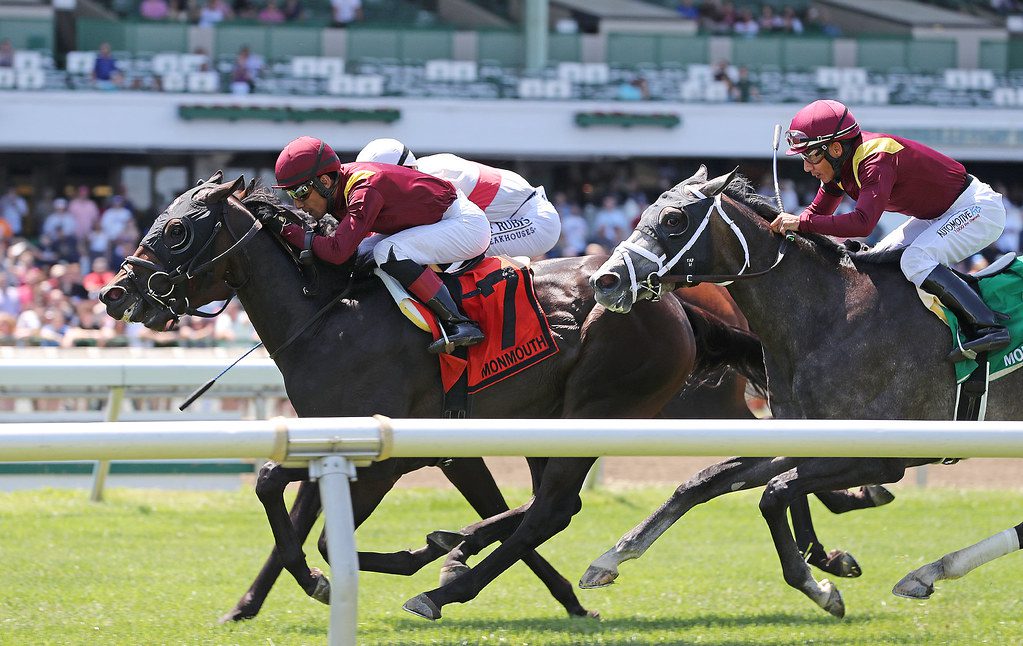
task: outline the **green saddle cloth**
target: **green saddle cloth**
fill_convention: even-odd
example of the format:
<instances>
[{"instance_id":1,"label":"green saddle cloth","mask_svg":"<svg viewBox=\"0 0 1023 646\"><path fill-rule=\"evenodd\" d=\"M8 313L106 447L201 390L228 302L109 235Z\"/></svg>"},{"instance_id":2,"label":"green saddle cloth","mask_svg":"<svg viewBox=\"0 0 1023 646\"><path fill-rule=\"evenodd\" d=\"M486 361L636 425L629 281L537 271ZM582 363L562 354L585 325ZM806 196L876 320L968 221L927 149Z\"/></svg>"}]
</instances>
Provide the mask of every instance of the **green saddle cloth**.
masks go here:
<instances>
[{"instance_id":1,"label":"green saddle cloth","mask_svg":"<svg viewBox=\"0 0 1023 646\"><path fill-rule=\"evenodd\" d=\"M1004 271L992 276L980 279L979 286L982 299L994 310L1008 315L1012 318L1005 322L1011 336L1010 344L1005 350L989 354L990 377L992 381L1009 373L1023 365L1023 262L1017 257ZM931 303L925 302L951 329L954 348L959 346L955 339L964 340L960 335L960 326L954 314L948 308L938 305L935 297L929 295ZM955 364L957 382L963 382L978 366L977 361L965 360ZM940 306L941 313L935 312L935 305Z\"/></svg>"}]
</instances>

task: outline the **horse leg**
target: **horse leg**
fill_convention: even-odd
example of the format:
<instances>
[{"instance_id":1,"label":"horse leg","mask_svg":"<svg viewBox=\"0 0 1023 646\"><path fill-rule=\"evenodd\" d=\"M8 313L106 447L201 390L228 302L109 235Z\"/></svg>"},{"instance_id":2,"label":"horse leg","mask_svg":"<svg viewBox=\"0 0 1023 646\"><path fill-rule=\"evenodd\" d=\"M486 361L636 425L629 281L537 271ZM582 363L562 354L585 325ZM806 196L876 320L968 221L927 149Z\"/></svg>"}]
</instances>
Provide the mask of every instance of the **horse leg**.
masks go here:
<instances>
[{"instance_id":1,"label":"horse leg","mask_svg":"<svg viewBox=\"0 0 1023 646\"><path fill-rule=\"evenodd\" d=\"M406 602L403 607L410 612L428 619L440 619L443 606L453 602L463 603L475 598L484 587L532 549L567 527L571 519L581 508L582 502L579 493L590 467L595 460L591 458L553 458L548 460L533 502L523 516L518 528L500 545L477 565L459 577L438 588L421 594Z\"/></svg>"},{"instance_id":2,"label":"horse leg","mask_svg":"<svg viewBox=\"0 0 1023 646\"><path fill-rule=\"evenodd\" d=\"M316 598L317 594L322 594L327 583L318 570L311 570L306 562L302 547L302 543L290 518L284 499L284 490L290 482L308 479L308 468L287 468L275 463L270 462L261 467L255 487L256 493L265 510L275 542L275 551L283 566L295 579L307 594Z\"/></svg>"},{"instance_id":3,"label":"horse leg","mask_svg":"<svg viewBox=\"0 0 1023 646\"><path fill-rule=\"evenodd\" d=\"M748 489L766 484L772 477L793 467L796 461L789 458L757 458L735 457L705 468L677 488L670 498L648 517L619 539L615 546L593 561L581 578L579 584L582 589L609 586L619 576L618 567L623 562L638 558L670 527L693 507L733 491Z\"/></svg>"},{"instance_id":4,"label":"horse leg","mask_svg":"<svg viewBox=\"0 0 1023 646\"><path fill-rule=\"evenodd\" d=\"M895 497L888 489L881 485L865 485L854 491L848 490L840 490L824 492L816 492L815 494L828 510L835 514L841 514L846 512L883 506L893 501Z\"/></svg>"},{"instance_id":5,"label":"horse leg","mask_svg":"<svg viewBox=\"0 0 1023 646\"><path fill-rule=\"evenodd\" d=\"M947 554L938 560L923 566L909 573L894 586L892 592L897 596L914 599L928 599L934 591L935 581L960 578L981 565L1019 549L1023 543L1023 522L1013 528L1005 530L966 548Z\"/></svg>"},{"instance_id":6,"label":"horse leg","mask_svg":"<svg viewBox=\"0 0 1023 646\"><path fill-rule=\"evenodd\" d=\"M510 510L491 473L482 459L462 459L452 460L441 467L448 478L480 516L485 519ZM530 550L521 558L547 588L554 598L573 616L587 616L591 614L581 605L570 582L547 561L534 550ZM466 571L465 560L473 554L459 547L450 553L442 570L442 585ZM509 529L498 540L510 537L528 506L528 502L515 516L517 520L514 524L508 523Z\"/></svg>"},{"instance_id":7,"label":"horse leg","mask_svg":"<svg viewBox=\"0 0 1023 646\"><path fill-rule=\"evenodd\" d=\"M800 553L786 520L786 511L795 499L816 491L849 488L863 483L896 482L904 476L906 465L905 461L896 459L830 458L814 458L801 461L798 466L775 477L768 483L760 502L760 510L769 527L781 564L784 578L787 584L803 593L834 616L841 618L845 613L845 605L838 590L827 578L818 583L813 577L809 567Z\"/></svg>"},{"instance_id":8,"label":"horse leg","mask_svg":"<svg viewBox=\"0 0 1023 646\"><path fill-rule=\"evenodd\" d=\"M274 547L256 578L231 611L223 615L219 620L220 624L254 617L260 610L268 594L284 567L283 563ZM295 530L296 539L301 543L305 541L315 522L320 508L319 488L313 483L306 481L301 483L291 510L289 519Z\"/></svg>"},{"instance_id":9,"label":"horse leg","mask_svg":"<svg viewBox=\"0 0 1023 646\"><path fill-rule=\"evenodd\" d=\"M850 578L859 577L862 573L860 566L854 557L847 552L838 549L826 551L816 534L806 496L801 496L794 499L789 511L797 547L807 563L835 576Z\"/></svg>"}]
</instances>

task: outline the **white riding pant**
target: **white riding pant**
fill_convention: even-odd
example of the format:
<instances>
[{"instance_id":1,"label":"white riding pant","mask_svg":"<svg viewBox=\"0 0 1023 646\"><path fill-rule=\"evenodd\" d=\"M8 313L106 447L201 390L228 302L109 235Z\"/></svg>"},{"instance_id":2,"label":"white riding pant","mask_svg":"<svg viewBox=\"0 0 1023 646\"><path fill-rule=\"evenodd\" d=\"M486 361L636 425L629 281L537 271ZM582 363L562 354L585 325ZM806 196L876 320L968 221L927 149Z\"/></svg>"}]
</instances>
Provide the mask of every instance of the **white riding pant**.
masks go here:
<instances>
[{"instance_id":1,"label":"white riding pant","mask_svg":"<svg viewBox=\"0 0 1023 646\"><path fill-rule=\"evenodd\" d=\"M458 190L456 199L437 222L413 227L388 235L379 234L366 239L360 246L360 252L371 248L378 267L387 261L392 251L396 260L407 259L422 265L452 263L471 259L486 252L490 241L490 231L489 224L482 210L468 199L462 192Z\"/></svg>"},{"instance_id":2,"label":"white riding pant","mask_svg":"<svg viewBox=\"0 0 1023 646\"><path fill-rule=\"evenodd\" d=\"M876 245L875 249L907 247L899 264L905 276L913 283L919 287L938 264L951 265L977 253L998 239L1004 228L1006 214L1001 195L993 190L989 185L975 178L945 213L932 221L912 218L889 234Z\"/></svg>"},{"instance_id":3,"label":"white riding pant","mask_svg":"<svg viewBox=\"0 0 1023 646\"><path fill-rule=\"evenodd\" d=\"M531 258L544 255L556 244L560 236L561 228L560 218L553 204L548 200L543 187L537 187L534 195L523 203L517 211L510 216L487 216L490 222L490 247L486 255L526 256Z\"/></svg>"}]
</instances>

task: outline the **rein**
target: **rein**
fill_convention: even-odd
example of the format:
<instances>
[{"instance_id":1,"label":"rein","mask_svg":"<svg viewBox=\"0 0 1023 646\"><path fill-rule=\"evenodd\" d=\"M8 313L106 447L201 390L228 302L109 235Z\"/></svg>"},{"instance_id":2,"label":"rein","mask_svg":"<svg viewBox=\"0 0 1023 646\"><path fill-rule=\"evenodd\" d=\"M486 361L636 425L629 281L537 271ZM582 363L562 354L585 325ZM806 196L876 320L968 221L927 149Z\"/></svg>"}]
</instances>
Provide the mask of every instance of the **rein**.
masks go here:
<instances>
[{"instance_id":1,"label":"rein","mask_svg":"<svg viewBox=\"0 0 1023 646\"><path fill-rule=\"evenodd\" d=\"M780 243L775 261L771 266L763 270L746 273L751 267L749 245L741 230L725 212L722 204L721 193L709 199L696 189L689 189L702 200L712 200L695 233L685 245L669 260L665 253L656 254L628 240L620 243L619 248L624 249L623 258L629 273L630 288L635 301L640 289L650 292L653 301L659 298L662 284L668 283L677 284L681 283L691 286L704 282L726 285L738 280L745 280L759 277L768 273L778 266L784 258L795 236L789 232ZM706 231L714 211L718 213L738 239L744 253L744 262L736 274L667 274L695 244ZM651 273L643 280L639 281L631 256L633 252L657 265L657 271ZM669 246L665 236L653 227L647 226L636 229L641 235L658 243L662 249Z\"/></svg>"}]
</instances>

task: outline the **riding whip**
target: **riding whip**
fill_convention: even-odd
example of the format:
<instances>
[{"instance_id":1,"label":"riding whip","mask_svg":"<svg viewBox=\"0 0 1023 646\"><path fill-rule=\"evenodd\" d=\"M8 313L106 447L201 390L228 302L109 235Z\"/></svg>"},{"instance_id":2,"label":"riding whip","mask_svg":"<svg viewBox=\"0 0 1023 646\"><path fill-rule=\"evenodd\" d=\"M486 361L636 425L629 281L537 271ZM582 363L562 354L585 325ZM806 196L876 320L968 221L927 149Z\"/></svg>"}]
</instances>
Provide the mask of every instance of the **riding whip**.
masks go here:
<instances>
[{"instance_id":1,"label":"riding whip","mask_svg":"<svg viewBox=\"0 0 1023 646\"><path fill-rule=\"evenodd\" d=\"M784 212L784 206L780 191L777 160L781 131L781 124L775 124L774 129L772 149L773 147L773 175L776 202L780 212Z\"/></svg>"}]
</instances>

